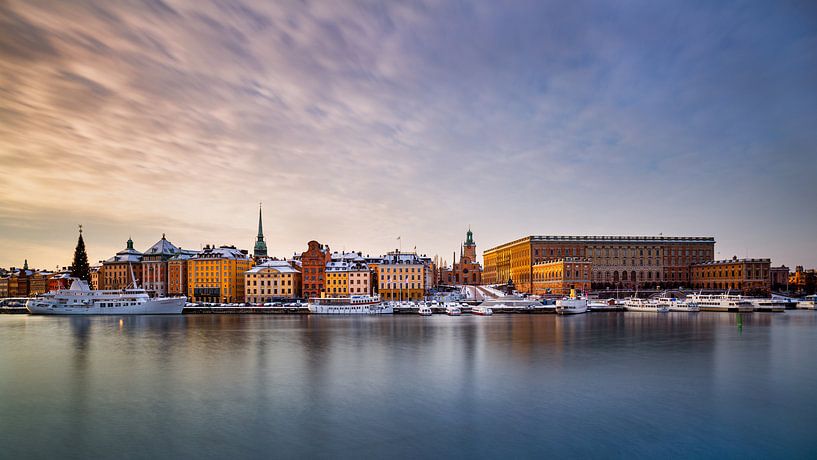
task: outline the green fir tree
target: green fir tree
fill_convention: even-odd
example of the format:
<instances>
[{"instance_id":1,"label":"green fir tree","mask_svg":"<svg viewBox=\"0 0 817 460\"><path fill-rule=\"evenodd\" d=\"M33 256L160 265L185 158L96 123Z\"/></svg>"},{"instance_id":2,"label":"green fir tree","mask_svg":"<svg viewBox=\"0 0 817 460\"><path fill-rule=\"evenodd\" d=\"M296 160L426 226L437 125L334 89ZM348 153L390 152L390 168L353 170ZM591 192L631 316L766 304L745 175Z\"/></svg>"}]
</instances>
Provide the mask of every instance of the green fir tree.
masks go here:
<instances>
[{"instance_id":1,"label":"green fir tree","mask_svg":"<svg viewBox=\"0 0 817 460\"><path fill-rule=\"evenodd\" d=\"M79 236L75 251L71 269L71 276L85 281L90 284L90 268L84 242L82 235L82 230L80 225Z\"/></svg>"}]
</instances>

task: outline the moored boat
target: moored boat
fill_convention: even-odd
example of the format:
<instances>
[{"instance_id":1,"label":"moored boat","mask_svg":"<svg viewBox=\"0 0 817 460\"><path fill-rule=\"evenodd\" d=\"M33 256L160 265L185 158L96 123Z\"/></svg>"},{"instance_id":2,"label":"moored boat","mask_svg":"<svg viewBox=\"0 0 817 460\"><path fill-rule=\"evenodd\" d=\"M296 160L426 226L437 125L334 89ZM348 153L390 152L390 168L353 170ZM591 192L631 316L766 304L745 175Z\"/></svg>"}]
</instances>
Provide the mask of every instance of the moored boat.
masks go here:
<instances>
[{"instance_id":1,"label":"moored boat","mask_svg":"<svg viewBox=\"0 0 817 460\"><path fill-rule=\"evenodd\" d=\"M817 295L809 295L802 300L797 303L797 308L802 309L817 310Z\"/></svg>"},{"instance_id":2,"label":"moored boat","mask_svg":"<svg viewBox=\"0 0 817 460\"><path fill-rule=\"evenodd\" d=\"M659 305L663 305L667 307L668 311L675 312L696 312L700 311L700 307L695 301L689 300L684 300L674 297L660 297L656 300Z\"/></svg>"},{"instance_id":3,"label":"moored boat","mask_svg":"<svg viewBox=\"0 0 817 460\"><path fill-rule=\"evenodd\" d=\"M359 295L355 295L348 297L335 297L311 298L308 304L308 309L311 314L330 314L343 315L366 314L392 314L394 308L392 304L385 304L380 301L379 296Z\"/></svg>"},{"instance_id":4,"label":"moored boat","mask_svg":"<svg viewBox=\"0 0 817 460\"><path fill-rule=\"evenodd\" d=\"M754 311L754 305L741 295L717 294L689 294L685 300L697 303L702 311L730 312L749 313Z\"/></svg>"},{"instance_id":5,"label":"moored boat","mask_svg":"<svg viewBox=\"0 0 817 460\"><path fill-rule=\"evenodd\" d=\"M557 314L564 315L586 313L588 308L588 302L586 296L577 296L575 289L571 289L569 297L564 297L566 298L556 300L555 310Z\"/></svg>"},{"instance_id":6,"label":"moored boat","mask_svg":"<svg viewBox=\"0 0 817 460\"><path fill-rule=\"evenodd\" d=\"M451 303L446 303L445 311L448 316L460 316L462 313L462 311L458 304L453 302L449 302Z\"/></svg>"},{"instance_id":7,"label":"moored boat","mask_svg":"<svg viewBox=\"0 0 817 460\"><path fill-rule=\"evenodd\" d=\"M432 309L429 305L425 303L421 303L418 310L418 314L422 316L430 316L434 313Z\"/></svg>"},{"instance_id":8,"label":"moored boat","mask_svg":"<svg viewBox=\"0 0 817 460\"><path fill-rule=\"evenodd\" d=\"M181 314L186 302L186 297L150 298L146 291L138 288L117 290L91 290L83 280L74 279L69 288L53 291L31 299L26 304L27 310L32 314L61 315L143 315L166 314Z\"/></svg>"},{"instance_id":9,"label":"moored boat","mask_svg":"<svg viewBox=\"0 0 817 460\"><path fill-rule=\"evenodd\" d=\"M489 307L481 305L478 305L471 308L471 314L475 315L484 316L490 316L493 314L493 310Z\"/></svg>"},{"instance_id":10,"label":"moored boat","mask_svg":"<svg viewBox=\"0 0 817 460\"><path fill-rule=\"evenodd\" d=\"M664 313L669 312L669 308L665 305L659 304L657 301L649 299L643 299L636 297L625 299L625 307L627 311L642 312Z\"/></svg>"}]
</instances>

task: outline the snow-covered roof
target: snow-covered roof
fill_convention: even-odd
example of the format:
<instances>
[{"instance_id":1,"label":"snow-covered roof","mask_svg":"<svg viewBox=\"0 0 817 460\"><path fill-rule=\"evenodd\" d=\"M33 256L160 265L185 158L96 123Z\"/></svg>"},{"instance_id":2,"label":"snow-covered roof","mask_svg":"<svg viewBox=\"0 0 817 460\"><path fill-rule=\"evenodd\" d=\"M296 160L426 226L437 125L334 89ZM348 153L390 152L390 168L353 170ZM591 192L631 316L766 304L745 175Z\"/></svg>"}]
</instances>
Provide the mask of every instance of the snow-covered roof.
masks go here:
<instances>
[{"instance_id":1,"label":"snow-covered roof","mask_svg":"<svg viewBox=\"0 0 817 460\"><path fill-rule=\"evenodd\" d=\"M105 263L115 263L132 262L130 263L140 262L142 258L142 253L133 249L127 249L117 253L116 255L106 260Z\"/></svg>"},{"instance_id":2,"label":"snow-covered roof","mask_svg":"<svg viewBox=\"0 0 817 460\"><path fill-rule=\"evenodd\" d=\"M422 263L422 262L416 253L410 252L391 252L383 257L383 264L394 264L398 263L405 264L418 264Z\"/></svg>"},{"instance_id":3,"label":"snow-covered roof","mask_svg":"<svg viewBox=\"0 0 817 460\"><path fill-rule=\"evenodd\" d=\"M334 261L362 261L366 260L357 252L335 252L331 254L331 259Z\"/></svg>"},{"instance_id":4,"label":"snow-covered roof","mask_svg":"<svg viewBox=\"0 0 817 460\"><path fill-rule=\"evenodd\" d=\"M176 254L171 257L170 260L187 260L197 255L199 251L179 249Z\"/></svg>"},{"instance_id":5,"label":"snow-covered roof","mask_svg":"<svg viewBox=\"0 0 817 460\"><path fill-rule=\"evenodd\" d=\"M283 273L300 273L300 271L290 265L287 261L275 260L271 260L258 265L247 271L247 273L258 273L263 270L268 269L274 270Z\"/></svg>"},{"instance_id":6,"label":"snow-covered roof","mask_svg":"<svg viewBox=\"0 0 817 460\"><path fill-rule=\"evenodd\" d=\"M167 240L163 233L162 238L144 252L144 255L163 255L170 256L176 254L180 249Z\"/></svg>"},{"instance_id":7,"label":"snow-covered roof","mask_svg":"<svg viewBox=\"0 0 817 460\"><path fill-rule=\"evenodd\" d=\"M249 255L234 247L228 246L222 246L220 247L207 247L191 258L195 259L249 259Z\"/></svg>"}]
</instances>

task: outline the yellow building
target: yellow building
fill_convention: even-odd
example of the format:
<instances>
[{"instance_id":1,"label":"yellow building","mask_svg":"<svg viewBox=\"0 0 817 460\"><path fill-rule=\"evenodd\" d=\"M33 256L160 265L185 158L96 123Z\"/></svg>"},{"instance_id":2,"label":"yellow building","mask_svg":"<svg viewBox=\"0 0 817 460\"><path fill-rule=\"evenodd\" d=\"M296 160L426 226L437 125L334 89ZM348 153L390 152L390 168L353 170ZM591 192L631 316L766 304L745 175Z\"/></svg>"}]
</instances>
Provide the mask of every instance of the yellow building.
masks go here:
<instances>
[{"instance_id":1,"label":"yellow building","mask_svg":"<svg viewBox=\"0 0 817 460\"><path fill-rule=\"evenodd\" d=\"M697 289L736 290L746 292L754 290L760 290L768 293L771 289L770 264L770 259L740 259L734 257L729 260L721 260L692 265L692 288Z\"/></svg>"},{"instance_id":2,"label":"yellow building","mask_svg":"<svg viewBox=\"0 0 817 460\"><path fill-rule=\"evenodd\" d=\"M268 261L252 268L245 273L245 297L247 302L254 303L267 303L275 300L301 298L301 272L285 261Z\"/></svg>"},{"instance_id":3,"label":"yellow building","mask_svg":"<svg viewBox=\"0 0 817 460\"><path fill-rule=\"evenodd\" d=\"M378 292L382 300L421 300L425 297L427 286L426 280L431 277L427 266L415 253L409 253L394 251L385 256L378 268L377 280L378 284Z\"/></svg>"},{"instance_id":4,"label":"yellow building","mask_svg":"<svg viewBox=\"0 0 817 460\"><path fill-rule=\"evenodd\" d=\"M349 270L347 262L337 261L333 261L326 263L324 295L326 297L348 297L349 293L348 289L349 285Z\"/></svg>"},{"instance_id":5,"label":"yellow building","mask_svg":"<svg viewBox=\"0 0 817 460\"><path fill-rule=\"evenodd\" d=\"M589 258L569 257L568 258L556 259L534 264L532 273L533 281L533 293L538 295L549 294L564 295L569 294L571 289L582 291L589 291L591 287L591 276L592 264Z\"/></svg>"},{"instance_id":6,"label":"yellow building","mask_svg":"<svg viewBox=\"0 0 817 460\"><path fill-rule=\"evenodd\" d=\"M533 266L549 260L574 257L589 258L592 263L591 280L594 290L613 287L632 288L657 285L688 286L691 279L690 265L713 261L715 240L711 237L622 236L528 236L487 250L483 252L484 266L482 282L486 284L503 284L511 280L520 292L533 293Z\"/></svg>"},{"instance_id":7,"label":"yellow building","mask_svg":"<svg viewBox=\"0 0 817 460\"><path fill-rule=\"evenodd\" d=\"M245 250L239 250L232 246L211 247L206 245L204 250L188 260L188 290L191 302L224 303L245 303L245 274L253 265L253 261Z\"/></svg>"}]
</instances>

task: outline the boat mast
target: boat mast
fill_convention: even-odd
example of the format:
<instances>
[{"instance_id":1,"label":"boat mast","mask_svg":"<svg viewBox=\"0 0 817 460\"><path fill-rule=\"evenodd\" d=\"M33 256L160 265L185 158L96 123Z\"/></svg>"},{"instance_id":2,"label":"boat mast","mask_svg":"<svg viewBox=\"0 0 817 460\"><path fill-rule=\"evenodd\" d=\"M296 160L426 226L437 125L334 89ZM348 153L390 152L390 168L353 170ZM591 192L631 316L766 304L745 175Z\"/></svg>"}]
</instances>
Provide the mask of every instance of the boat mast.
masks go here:
<instances>
[{"instance_id":1,"label":"boat mast","mask_svg":"<svg viewBox=\"0 0 817 460\"><path fill-rule=\"evenodd\" d=\"M134 272L133 271L131 262L128 262L128 265L132 281L133 290L134 289L138 289L138 286L136 281Z\"/></svg>"}]
</instances>

